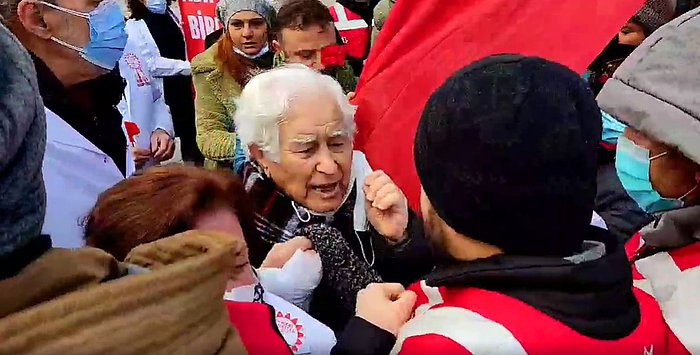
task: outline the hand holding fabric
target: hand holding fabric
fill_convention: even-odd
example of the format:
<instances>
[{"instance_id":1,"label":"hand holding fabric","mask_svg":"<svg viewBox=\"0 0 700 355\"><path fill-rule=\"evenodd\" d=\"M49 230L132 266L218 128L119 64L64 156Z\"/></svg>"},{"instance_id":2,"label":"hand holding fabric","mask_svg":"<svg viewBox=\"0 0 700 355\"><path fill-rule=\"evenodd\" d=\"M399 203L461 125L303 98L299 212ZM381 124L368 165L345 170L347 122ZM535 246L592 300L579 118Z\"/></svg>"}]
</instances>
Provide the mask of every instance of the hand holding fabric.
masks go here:
<instances>
[{"instance_id":1,"label":"hand holding fabric","mask_svg":"<svg viewBox=\"0 0 700 355\"><path fill-rule=\"evenodd\" d=\"M357 300L356 315L380 328L392 333L396 336L403 325L407 322L411 315L417 298L416 294L411 291L406 291L401 284L389 283L373 283L358 293Z\"/></svg>"},{"instance_id":2,"label":"hand holding fabric","mask_svg":"<svg viewBox=\"0 0 700 355\"><path fill-rule=\"evenodd\" d=\"M367 215L369 221L376 230L383 236L391 242L398 243L402 241L405 237L405 232L408 225L408 210L406 197L403 193L387 174L378 169L366 177L364 184L363 190L365 194Z\"/></svg>"},{"instance_id":3,"label":"hand holding fabric","mask_svg":"<svg viewBox=\"0 0 700 355\"><path fill-rule=\"evenodd\" d=\"M261 264L261 268L282 268L293 256L297 250L306 251L313 248L311 241L305 237L298 236L283 243L276 243L268 253L265 259Z\"/></svg>"},{"instance_id":4,"label":"hand holding fabric","mask_svg":"<svg viewBox=\"0 0 700 355\"><path fill-rule=\"evenodd\" d=\"M130 147L133 160L135 164L136 169L141 169L152 157L152 152L148 149L143 149L134 147Z\"/></svg>"}]
</instances>

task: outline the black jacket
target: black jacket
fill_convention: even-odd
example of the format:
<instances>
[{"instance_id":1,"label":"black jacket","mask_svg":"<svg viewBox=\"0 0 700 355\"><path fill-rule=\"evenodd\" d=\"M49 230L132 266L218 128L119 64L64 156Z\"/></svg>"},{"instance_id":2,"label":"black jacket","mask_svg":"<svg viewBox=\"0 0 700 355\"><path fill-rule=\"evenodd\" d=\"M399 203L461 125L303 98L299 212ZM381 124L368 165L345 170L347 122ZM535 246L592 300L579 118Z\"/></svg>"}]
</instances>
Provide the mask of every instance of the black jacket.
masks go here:
<instances>
[{"instance_id":1,"label":"black jacket","mask_svg":"<svg viewBox=\"0 0 700 355\"><path fill-rule=\"evenodd\" d=\"M599 150L599 164L597 174L597 192L595 202L595 210L603 219L606 223L608 230L623 243L628 240L643 227L650 223L654 219L651 215L642 210L638 205L625 191L619 180L615 166L614 158L615 152L607 150L601 147Z\"/></svg>"},{"instance_id":2,"label":"black jacket","mask_svg":"<svg viewBox=\"0 0 700 355\"><path fill-rule=\"evenodd\" d=\"M122 117L116 106L121 99L126 84L116 69L98 78L77 84L69 88L65 88L59 80L40 58L32 55L37 73L39 88L45 106L57 115L84 137L112 159L124 176L126 172L126 150L127 144L125 135L122 129Z\"/></svg>"},{"instance_id":3,"label":"black jacket","mask_svg":"<svg viewBox=\"0 0 700 355\"><path fill-rule=\"evenodd\" d=\"M497 292L517 299L561 322L578 333L595 339L606 340L620 339L630 334L638 327L641 317L639 305L633 293L631 271L623 246L607 231L594 227L588 227L590 231L586 239L604 244L606 252L604 256L576 264L562 258L550 257L530 257L510 255L499 255L484 259L439 267L426 278L427 286L457 288L474 287ZM355 318L338 338L338 342L332 354L387 354L396 339L388 333L362 320ZM365 342L359 339L372 339Z\"/></svg>"}]
</instances>

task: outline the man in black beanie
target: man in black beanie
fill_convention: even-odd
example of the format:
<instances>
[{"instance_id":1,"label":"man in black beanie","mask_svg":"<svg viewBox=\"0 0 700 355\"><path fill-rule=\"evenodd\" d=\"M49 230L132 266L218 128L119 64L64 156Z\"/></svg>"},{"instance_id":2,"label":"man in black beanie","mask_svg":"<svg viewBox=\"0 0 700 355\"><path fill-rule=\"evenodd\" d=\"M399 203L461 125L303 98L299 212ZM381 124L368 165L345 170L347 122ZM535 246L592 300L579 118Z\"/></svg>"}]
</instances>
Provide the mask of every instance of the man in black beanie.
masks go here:
<instances>
[{"instance_id":1,"label":"man in black beanie","mask_svg":"<svg viewBox=\"0 0 700 355\"><path fill-rule=\"evenodd\" d=\"M414 150L416 167L422 185L421 206L426 234L442 260L434 271L407 291L376 292L382 285L372 285L358 296L358 316L375 326L375 331L348 329L356 334L381 334L380 328L389 331L387 319L405 317L395 305L413 290L417 295L414 317L399 329L392 353L405 354L433 353L440 354L523 354L600 353L640 354L663 353L668 348L667 328L653 299L632 287L632 277L623 246L605 230L590 225L596 190L596 147L601 134L600 111L588 86L577 74L561 65L538 58L499 54L476 62L455 73L429 99L418 126ZM388 311L378 310L369 317L363 315L363 306L370 295ZM348 336L346 332L339 337L338 349L346 345Z\"/></svg>"}]
</instances>

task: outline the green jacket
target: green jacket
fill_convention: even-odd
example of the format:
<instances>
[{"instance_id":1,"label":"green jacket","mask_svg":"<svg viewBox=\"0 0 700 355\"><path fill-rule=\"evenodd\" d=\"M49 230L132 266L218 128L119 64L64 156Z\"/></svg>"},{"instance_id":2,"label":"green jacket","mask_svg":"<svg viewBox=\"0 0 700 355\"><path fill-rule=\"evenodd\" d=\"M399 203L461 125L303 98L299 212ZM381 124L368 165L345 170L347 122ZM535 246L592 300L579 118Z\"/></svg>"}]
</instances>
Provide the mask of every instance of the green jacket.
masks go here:
<instances>
[{"instance_id":1,"label":"green jacket","mask_svg":"<svg viewBox=\"0 0 700 355\"><path fill-rule=\"evenodd\" d=\"M338 81L343 89L345 93L355 91L358 79L354 74L352 67L346 61L343 67L337 70L335 77L336 81ZM282 53L277 53L274 58L273 67L278 67L284 65L285 63L281 54Z\"/></svg>"},{"instance_id":2,"label":"green jacket","mask_svg":"<svg viewBox=\"0 0 700 355\"><path fill-rule=\"evenodd\" d=\"M214 168L233 161L236 148L236 133L232 131L234 114L236 109L235 100L240 96L242 89L239 83L231 76L220 69L215 60L216 46L212 46L195 57L191 62L193 80L196 92L195 106L196 116L197 144L206 159L205 167Z\"/></svg>"},{"instance_id":3,"label":"green jacket","mask_svg":"<svg viewBox=\"0 0 700 355\"><path fill-rule=\"evenodd\" d=\"M374 23L372 35L372 43L375 43L377 37L379 32L383 26L389 13L391 9L395 4L396 0L381 0L377 5L374 10Z\"/></svg>"}]
</instances>

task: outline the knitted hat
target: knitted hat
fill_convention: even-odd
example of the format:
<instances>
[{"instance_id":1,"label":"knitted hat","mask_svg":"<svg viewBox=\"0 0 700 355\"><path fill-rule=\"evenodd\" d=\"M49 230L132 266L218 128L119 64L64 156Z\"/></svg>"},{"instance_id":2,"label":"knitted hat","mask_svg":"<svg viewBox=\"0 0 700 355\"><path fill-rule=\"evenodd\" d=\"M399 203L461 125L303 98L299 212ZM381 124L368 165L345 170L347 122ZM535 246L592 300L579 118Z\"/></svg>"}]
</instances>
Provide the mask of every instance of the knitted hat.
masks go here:
<instances>
[{"instance_id":1,"label":"knitted hat","mask_svg":"<svg viewBox=\"0 0 700 355\"><path fill-rule=\"evenodd\" d=\"M271 28L276 12L271 3L267 0L220 0L216 6L216 14L219 21L223 27L224 31L228 31L228 22L232 16L241 11L253 11L265 19L269 27Z\"/></svg>"},{"instance_id":2,"label":"knitted hat","mask_svg":"<svg viewBox=\"0 0 700 355\"><path fill-rule=\"evenodd\" d=\"M591 91L576 73L561 65L538 58L513 55L499 55L480 60L455 73L429 99L418 125L414 149L415 163L422 186L436 213L451 227L460 234L501 248L506 254L571 256L580 248L591 219L596 191L596 147L601 135L601 116Z\"/></svg>"},{"instance_id":3,"label":"knitted hat","mask_svg":"<svg viewBox=\"0 0 700 355\"><path fill-rule=\"evenodd\" d=\"M700 165L700 98L697 91L700 86L700 73L698 66L700 59L700 7L683 15L659 29L637 48L622 64L615 72L613 78L607 81L597 98L600 107L612 116L645 133L656 140L677 148L687 157Z\"/></svg>"},{"instance_id":4,"label":"knitted hat","mask_svg":"<svg viewBox=\"0 0 700 355\"><path fill-rule=\"evenodd\" d=\"M39 92L35 71L31 58L6 27L0 24L0 86L0 257L6 256L26 244L41 233L46 205L46 197L41 172L46 140L46 124L43 105Z\"/></svg>"},{"instance_id":5,"label":"knitted hat","mask_svg":"<svg viewBox=\"0 0 700 355\"><path fill-rule=\"evenodd\" d=\"M642 24L647 35L649 35L660 27L672 20L674 16L676 7L676 0L646 0L644 5L632 19Z\"/></svg>"}]
</instances>

